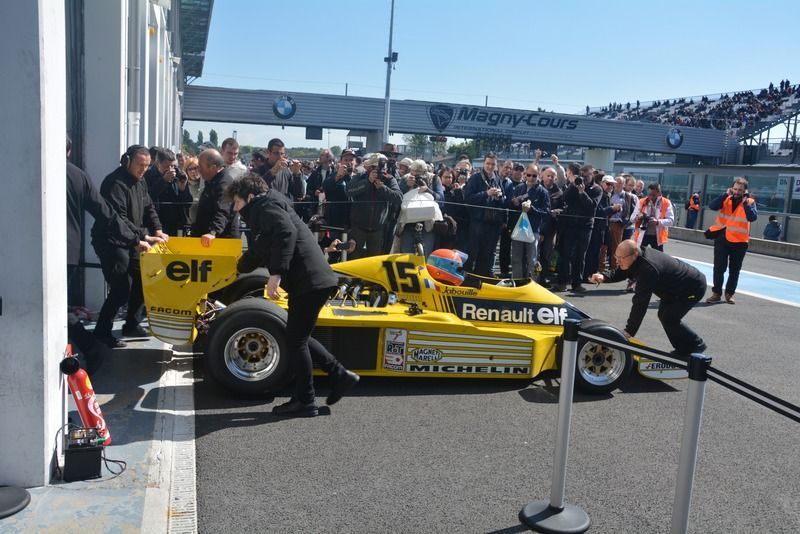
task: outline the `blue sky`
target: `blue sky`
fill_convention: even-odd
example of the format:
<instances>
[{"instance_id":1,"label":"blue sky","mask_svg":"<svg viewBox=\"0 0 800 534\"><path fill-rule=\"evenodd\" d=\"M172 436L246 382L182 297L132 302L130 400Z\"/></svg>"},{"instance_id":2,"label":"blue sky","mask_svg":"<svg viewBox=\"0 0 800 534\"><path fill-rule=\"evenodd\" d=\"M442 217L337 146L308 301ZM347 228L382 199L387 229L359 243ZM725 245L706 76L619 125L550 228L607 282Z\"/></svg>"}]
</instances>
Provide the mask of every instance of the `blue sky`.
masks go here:
<instances>
[{"instance_id":1,"label":"blue sky","mask_svg":"<svg viewBox=\"0 0 800 534\"><path fill-rule=\"evenodd\" d=\"M392 97L469 104L494 106L582 113L586 106L601 106L612 102L644 101L760 88L788 77L794 83L800 82L800 38L800 2L784 0L761 2L707 0L660 2L562 0L558 2L511 0L483 1L395 0L394 49L400 56L392 75ZM390 0L295 0L286 4L265 0L215 0L203 73L194 83L199 85L339 94L361 96L384 97L389 26ZM187 122L184 126L195 138L197 130L215 128L222 139L236 130L241 143L263 145L270 137L281 136L289 146L328 146L327 130L322 141L306 141L303 129L261 126ZM345 145L345 131L330 131L330 145Z\"/></svg>"}]
</instances>

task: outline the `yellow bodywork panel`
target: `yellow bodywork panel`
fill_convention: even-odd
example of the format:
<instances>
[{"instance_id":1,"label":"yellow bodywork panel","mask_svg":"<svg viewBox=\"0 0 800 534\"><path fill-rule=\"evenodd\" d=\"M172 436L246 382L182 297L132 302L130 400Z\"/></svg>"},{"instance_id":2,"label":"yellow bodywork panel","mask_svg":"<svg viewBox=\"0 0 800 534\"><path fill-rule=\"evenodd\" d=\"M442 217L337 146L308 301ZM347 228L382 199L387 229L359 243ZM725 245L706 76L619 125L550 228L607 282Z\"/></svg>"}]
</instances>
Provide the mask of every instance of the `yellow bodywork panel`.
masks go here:
<instances>
[{"instance_id":1,"label":"yellow bodywork panel","mask_svg":"<svg viewBox=\"0 0 800 534\"><path fill-rule=\"evenodd\" d=\"M209 247L202 247L199 238L171 237L167 243L156 245L149 251L141 255L141 271L146 310L151 331L160 340L177 345L192 343L197 335L195 324L199 303L208 293L221 289L235 280L237 275L236 264L242 252L242 240L216 238Z\"/></svg>"}]
</instances>

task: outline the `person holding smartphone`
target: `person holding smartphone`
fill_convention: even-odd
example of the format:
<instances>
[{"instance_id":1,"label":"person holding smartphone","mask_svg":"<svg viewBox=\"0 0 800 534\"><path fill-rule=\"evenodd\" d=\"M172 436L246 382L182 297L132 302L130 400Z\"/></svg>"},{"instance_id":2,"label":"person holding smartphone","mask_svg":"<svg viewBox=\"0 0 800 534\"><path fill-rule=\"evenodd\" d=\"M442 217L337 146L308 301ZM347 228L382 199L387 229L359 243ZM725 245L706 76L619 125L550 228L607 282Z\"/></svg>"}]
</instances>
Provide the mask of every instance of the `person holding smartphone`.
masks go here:
<instances>
[{"instance_id":1,"label":"person holding smartphone","mask_svg":"<svg viewBox=\"0 0 800 534\"><path fill-rule=\"evenodd\" d=\"M751 223L758 218L756 202L749 196L747 180L743 177L736 177L732 186L724 193L709 203L708 208L719 212L716 221L706 233L714 238L714 261L712 295L706 301L710 303L717 303L721 301L725 271L728 270L728 279L725 288L725 301L730 304L735 304L734 296L738 283L738 278L748 246Z\"/></svg>"}]
</instances>

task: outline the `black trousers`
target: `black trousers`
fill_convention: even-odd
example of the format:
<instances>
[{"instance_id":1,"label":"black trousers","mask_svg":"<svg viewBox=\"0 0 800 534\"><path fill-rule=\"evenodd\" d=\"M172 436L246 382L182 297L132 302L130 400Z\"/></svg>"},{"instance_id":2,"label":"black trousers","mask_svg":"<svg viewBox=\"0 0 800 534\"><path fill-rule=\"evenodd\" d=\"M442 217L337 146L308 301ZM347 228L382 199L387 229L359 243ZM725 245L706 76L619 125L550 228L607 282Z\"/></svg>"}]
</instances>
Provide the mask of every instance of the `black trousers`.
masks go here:
<instances>
[{"instance_id":1,"label":"black trousers","mask_svg":"<svg viewBox=\"0 0 800 534\"><path fill-rule=\"evenodd\" d=\"M550 272L549 270L552 252L555 247L555 239L557 232L556 224L552 221L551 223L543 225L542 234L542 240L539 249L540 262L542 269L539 279L540 282L550 277Z\"/></svg>"},{"instance_id":2,"label":"black trousers","mask_svg":"<svg viewBox=\"0 0 800 534\"><path fill-rule=\"evenodd\" d=\"M658 317L670 342L677 352L682 355L688 355L695 352L702 352L707 348L701 337L681 320L696 304L702 300L706 290L706 281L704 275L702 285L699 284L694 293L688 297L674 300L661 299L658 310Z\"/></svg>"},{"instance_id":3,"label":"black trousers","mask_svg":"<svg viewBox=\"0 0 800 534\"><path fill-rule=\"evenodd\" d=\"M558 263L558 280L559 284L565 284L570 281L573 287L581 286L584 276L585 259L591 235L592 228L563 228L559 234L558 239L559 260Z\"/></svg>"},{"instance_id":4,"label":"black trousers","mask_svg":"<svg viewBox=\"0 0 800 534\"><path fill-rule=\"evenodd\" d=\"M484 277L493 277L494 260L501 229L501 222L491 222L479 221L471 219L469 229L469 241L468 258L465 270Z\"/></svg>"},{"instance_id":5,"label":"black trousers","mask_svg":"<svg viewBox=\"0 0 800 534\"><path fill-rule=\"evenodd\" d=\"M330 376L341 377L346 370L324 346L310 337L317 321L318 315L334 288L326 288L302 294L295 297L289 294L288 307L288 314L286 331L287 337L287 348L290 365L295 377L294 399L306 404L314 403L315 395L312 372L314 363Z\"/></svg>"},{"instance_id":6,"label":"black trousers","mask_svg":"<svg viewBox=\"0 0 800 534\"><path fill-rule=\"evenodd\" d=\"M728 279L725 288L725 294L734 294L737 288L739 275L748 246L748 243L732 243L727 241L722 235L715 240L714 251L713 286L711 291L721 295L725 272L728 271Z\"/></svg>"},{"instance_id":7,"label":"black trousers","mask_svg":"<svg viewBox=\"0 0 800 534\"><path fill-rule=\"evenodd\" d=\"M640 243L641 248L648 246L657 250L663 252L663 245L658 245L658 239L657 235L653 234L654 235L644 235L641 244Z\"/></svg>"},{"instance_id":8,"label":"black trousers","mask_svg":"<svg viewBox=\"0 0 800 534\"><path fill-rule=\"evenodd\" d=\"M139 258L137 253L128 249L106 245L95 246L95 250L100 260L103 274L106 282L109 286L109 292L100 311L95 329L95 336L107 337L111 335L114 317L121 306L128 302L126 323L138 324L140 320L144 302L141 279Z\"/></svg>"}]
</instances>

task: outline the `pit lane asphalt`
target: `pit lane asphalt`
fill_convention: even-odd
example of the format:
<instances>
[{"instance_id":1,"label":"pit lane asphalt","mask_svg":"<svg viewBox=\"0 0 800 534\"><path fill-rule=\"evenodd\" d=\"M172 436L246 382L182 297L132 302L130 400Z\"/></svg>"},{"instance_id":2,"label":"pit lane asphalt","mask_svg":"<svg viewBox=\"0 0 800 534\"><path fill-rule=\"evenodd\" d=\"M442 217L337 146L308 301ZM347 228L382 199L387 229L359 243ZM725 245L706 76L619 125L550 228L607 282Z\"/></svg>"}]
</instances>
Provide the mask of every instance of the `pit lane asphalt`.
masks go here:
<instances>
[{"instance_id":1,"label":"pit lane asphalt","mask_svg":"<svg viewBox=\"0 0 800 534\"><path fill-rule=\"evenodd\" d=\"M198 522L200 532L429 533L472 532L523 533L516 515L527 502L549 498L558 400L557 378L547 377L532 382L511 380L363 379L353 394L332 408L333 415L299 420L276 420L269 412L273 404L232 399L207 379L195 385ZM592 533L665 532L669 529L688 380L660 382L632 376L624 387L607 396L593 397L575 393L566 486L566 502L582 507L592 519ZM800 460L800 426L712 382L707 385L689 529L693 533L754 532L800 532ZM799 405L797 330L800 308L737 294L737 304L698 305L686 319L706 340L715 367ZM592 316L623 327L630 307L630 295L622 294L622 283L593 288L584 296L565 297ZM799 262L748 254L743 269L800 281ZM655 297L638 337L655 348L670 348L657 319ZM712 247L671 241L666 247L668 254L713 263ZM328 391L324 380L319 380L318 394L322 399ZM203 375L202 362L196 362L196 374Z\"/></svg>"}]
</instances>

